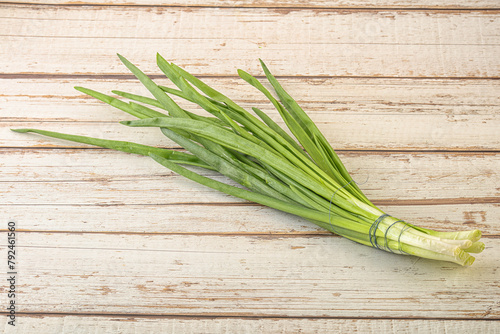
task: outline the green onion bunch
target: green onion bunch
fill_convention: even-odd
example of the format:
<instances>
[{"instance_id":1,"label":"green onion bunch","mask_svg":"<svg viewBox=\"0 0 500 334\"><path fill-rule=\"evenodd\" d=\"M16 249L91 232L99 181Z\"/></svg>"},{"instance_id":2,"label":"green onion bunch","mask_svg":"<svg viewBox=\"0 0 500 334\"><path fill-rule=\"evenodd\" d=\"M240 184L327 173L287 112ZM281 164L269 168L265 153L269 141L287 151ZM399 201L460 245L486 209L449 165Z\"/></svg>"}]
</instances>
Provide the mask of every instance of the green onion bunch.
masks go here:
<instances>
[{"instance_id":1,"label":"green onion bunch","mask_svg":"<svg viewBox=\"0 0 500 334\"><path fill-rule=\"evenodd\" d=\"M33 129L15 129L16 132L32 132L51 137L73 141L150 157L165 167L189 179L227 194L300 216L327 230L361 244L394 253L452 262L462 265L471 265L475 259L469 253L480 253L484 248L479 230L452 232L440 232L416 226L386 214L369 201L352 178L335 152L314 123L292 97L287 93L261 60L261 65L270 84L273 88L277 98L257 79L244 71L238 70L239 76L266 96L281 116L289 131L283 129L261 110L253 107L251 113L181 68L157 55L157 65L177 88L171 88L158 85L128 60L119 55L121 60L149 91L154 98L118 91L112 91L129 102L82 87L75 88L137 118L137 120L120 122L125 125L133 127L157 127L166 136L186 150L185 152L121 141L108 140ZM242 186L234 186L200 175L198 167L219 172ZM172 97L181 98L193 103L207 111L211 116L201 116L180 107Z\"/></svg>"}]
</instances>

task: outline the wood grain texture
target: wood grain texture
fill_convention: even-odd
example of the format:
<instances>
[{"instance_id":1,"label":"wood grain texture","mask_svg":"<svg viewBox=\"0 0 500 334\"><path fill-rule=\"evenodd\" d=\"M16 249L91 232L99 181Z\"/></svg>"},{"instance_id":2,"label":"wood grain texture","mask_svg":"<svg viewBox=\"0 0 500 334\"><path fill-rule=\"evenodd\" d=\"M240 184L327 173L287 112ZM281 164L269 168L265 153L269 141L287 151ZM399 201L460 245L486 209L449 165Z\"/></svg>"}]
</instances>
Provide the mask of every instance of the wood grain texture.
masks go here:
<instances>
[{"instance_id":1,"label":"wood grain texture","mask_svg":"<svg viewBox=\"0 0 500 334\"><path fill-rule=\"evenodd\" d=\"M356 317L483 319L500 319L500 305L497 292L500 283L496 265L500 259L499 253L493 250L499 246L500 239L487 239L486 256L480 256L473 267L465 268L456 265L392 254L356 244L343 238L301 237L290 238L257 236L212 236L124 235L28 233L19 232L18 237L19 252L22 259L17 270L23 275L18 287L18 302L24 312L132 314L171 315L244 316ZM0 296L6 298L4 289Z\"/></svg>"},{"instance_id":2,"label":"wood grain texture","mask_svg":"<svg viewBox=\"0 0 500 334\"><path fill-rule=\"evenodd\" d=\"M458 80L446 79L357 78L333 77L326 78L301 77L280 77L283 86L313 118L318 114L332 112L345 116L352 114L365 115L402 115L406 114L460 116L477 115L495 117L500 106L500 81L488 79ZM118 90L149 96L150 94L137 79L131 79L129 75L110 78L98 77L55 77L45 78L41 77L19 78L0 78L2 89L0 96L2 121L20 122L29 120L44 121L69 121L73 122L92 121L115 122L126 114L75 90L73 86L82 86L115 96L111 91ZM247 109L256 106L266 110L277 120L279 120L271 105L264 96L240 78L234 77L201 77L204 82L220 91ZM154 82L171 87L174 85L163 77L158 68L153 72ZM268 87L270 87L261 70L250 72ZM176 99L184 107L193 109L193 105ZM155 59L150 59L151 65ZM495 119L485 119L490 122Z\"/></svg>"},{"instance_id":3,"label":"wood grain texture","mask_svg":"<svg viewBox=\"0 0 500 334\"><path fill-rule=\"evenodd\" d=\"M179 235L184 234L203 235L280 235L288 237L310 235L333 237L330 233L300 218L271 209L254 205L229 202L225 203L153 205L138 204L134 205L66 205L58 204L10 205L4 204L0 205L0 215L17 222L20 230L34 232L39 231L57 233L62 232L91 233L168 234ZM485 236L497 238L500 234L500 227L498 223L500 215L500 204L480 203L478 204L444 204L436 205L428 204L414 205L379 204L382 210L417 225L443 231L450 230L480 229Z\"/></svg>"},{"instance_id":4,"label":"wood grain texture","mask_svg":"<svg viewBox=\"0 0 500 334\"><path fill-rule=\"evenodd\" d=\"M174 174L149 158L104 150L90 150L50 151L41 153L33 153L29 150L19 153L14 150L2 150L2 168L4 172L0 180L6 186L10 204L47 204L57 200L61 204L93 204L97 203L144 204L206 203L221 201L226 202L230 196L224 195L205 187L197 186L192 182ZM369 197L386 202L401 202L422 199L435 200L469 198L479 199L496 198L500 197L500 189L491 186L499 183L498 175L495 171L500 164L499 154L461 154L359 153L341 153L347 167ZM199 169L203 175L221 180L226 179L218 173ZM80 189L72 198L63 196L66 188ZM143 187L155 193L154 197L136 191ZM27 179L35 197L24 193ZM48 187L51 191L34 191L38 187ZM170 196L165 196L170 192L174 193Z\"/></svg>"},{"instance_id":5,"label":"wood grain texture","mask_svg":"<svg viewBox=\"0 0 500 334\"><path fill-rule=\"evenodd\" d=\"M3 5L0 29L3 33L0 55L4 59L0 72L5 73L66 74L124 74L126 70L113 55L118 52L130 58L147 72L156 71L152 60L156 52L197 74L232 75L238 66L255 72L258 68L257 58L265 59L279 75L405 77L468 77L477 78L500 77L500 66L497 56L500 52L499 20L497 12L482 11L450 12L408 11L310 10L282 11L263 8L225 8L131 7L116 8L104 6L38 6L35 11L29 6Z\"/></svg>"},{"instance_id":6,"label":"wood grain texture","mask_svg":"<svg viewBox=\"0 0 500 334\"><path fill-rule=\"evenodd\" d=\"M114 1L108 0L86 1L37 0L24 1L14 0L9 3L33 4L74 5L80 6L89 4L104 5L149 6L162 7L166 6L173 7L177 6L184 7L213 7L246 8L282 8L285 10L299 10L307 8L319 8L323 9L336 8L347 8L360 9L369 8L416 9L476 9L480 8L485 9L499 9L498 3L494 0L475 0L471 1L463 0L446 1L446 4L438 0L421 0L417 2L412 0L379 0L367 2L360 0L315 0L311 1L303 0L225 0L171 0L160 3L153 0L140 0L128 1L122 0Z\"/></svg>"},{"instance_id":7,"label":"wood grain texture","mask_svg":"<svg viewBox=\"0 0 500 334\"><path fill-rule=\"evenodd\" d=\"M497 1L378 0L369 2L354 0L297 1L282 0L220 1L178 0L160 3L149 0L78 2L36 0L25 3L0 3L0 220L16 222L18 230L19 272L17 303L19 333L172 333L496 333L500 331L499 263L500 231L499 145L500 69L500 8ZM235 76L237 67L262 77L257 58L263 58L282 83L319 125L365 193L383 210L415 224L439 230L481 228L487 248L470 268L381 252L334 236L299 218L224 195L182 179L147 158L12 132L8 128L33 127L105 138L135 140L142 143L180 149L153 129L126 128L116 122L130 117L72 89L76 84L105 92L115 89L147 94L114 55L119 51L160 83L166 84L155 64L155 52L188 69L247 108L257 106L279 121L278 115L257 92ZM6 285L0 285L0 306L7 303ZM0 239L0 254L6 254L6 237ZM15 333L5 320L0 332ZM0 234L5 236L5 223L0 223ZM223 179L207 171L207 176Z\"/></svg>"},{"instance_id":8,"label":"wood grain texture","mask_svg":"<svg viewBox=\"0 0 500 334\"><path fill-rule=\"evenodd\" d=\"M477 332L486 333L494 333L499 330L500 322L496 321L474 320L463 321L429 320L417 319L413 320L389 319L335 319L259 318L225 318L221 317L193 318L188 317L180 318L155 317L117 316L40 315L23 315L22 321L19 325L19 331L28 334L44 332L48 334L93 332L98 333L121 333L126 334L149 333L189 333L222 334L242 333L251 334L264 332L273 334L282 333L386 333L393 332L406 334L415 332L415 328L428 334ZM18 333L5 326L5 334Z\"/></svg>"},{"instance_id":9,"label":"wood grain texture","mask_svg":"<svg viewBox=\"0 0 500 334\"><path fill-rule=\"evenodd\" d=\"M24 229L33 230L105 232L111 231L161 233L280 233L318 231L302 220L288 215L284 222L280 213L270 209L253 205L193 183L171 173L148 158L102 150L67 150L19 151L12 149L0 151L2 173L0 180L4 190L0 196L0 211L12 219L18 220ZM421 154L407 153L375 153L341 152L340 156L353 173L354 179L364 179L359 185L369 197L391 214L426 227L441 229L481 228L486 234L500 235L499 217L500 189L489 186L500 183L494 170L500 165L498 154L468 154L446 153ZM206 176L226 181L212 172L205 172ZM133 228L139 222L139 228Z\"/></svg>"},{"instance_id":10,"label":"wood grain texture","mask_svg":"<svg viewBox=\"0 0 500 334\"><path fill-rule=\"evenodd\" d=\"M281 83L297 100L325 134L335 149L362 150L467 150L498 151L500 140L498 133L500 122L498 111L500 107L500 80L453 80L437 79L429 80L354 78L284 78ZM0 96L2 117L0 121L0 145L11 147L33 147L61 145L68 147L79 147L83 145L11 133L7 128L35 127L49 130L121 140L135 138L142 143L157 146L173 146L171 142L151 129L129 128L119 125L118 121L133 117L78 92L72 88L78 85L107 93L115 89L150 96L135 79L101 80L80 78L68 79L57 78L11 79L0 80L5 88ZM282 126L280 117L255 89L238 78L205 78L207 83L223 92L247 109L257 106L266 112ZM191 104L180 102L182 107L199 113ZM166 79L157 78L157 83L171 85Z\"/></svg>"}]
</instances>

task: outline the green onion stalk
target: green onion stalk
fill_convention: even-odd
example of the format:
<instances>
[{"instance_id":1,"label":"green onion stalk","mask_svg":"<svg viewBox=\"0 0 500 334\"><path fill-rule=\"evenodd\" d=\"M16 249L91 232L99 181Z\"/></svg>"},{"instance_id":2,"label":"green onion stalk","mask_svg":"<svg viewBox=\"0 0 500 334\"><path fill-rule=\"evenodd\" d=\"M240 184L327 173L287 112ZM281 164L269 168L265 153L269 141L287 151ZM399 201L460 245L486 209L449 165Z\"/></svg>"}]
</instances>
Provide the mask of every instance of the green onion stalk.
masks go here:
<instances>
[{"instance_id":1,"label":"green onion stalk","mask_svg":"<svg viewBox=\"0 0 500 334\"><path fill-rule=\"evenodd\" d=\"M120 122L126 126L159 128L164 135L185 149L185 152L127 142L86 137L35 129L13 129L17 132L31 132L51 137L147 156L171 170L196 182L227 194L299 216L331 232L361 244L394 253L452 262L462 265L471 265L475 259L469 253L480 253L484 248L479 230L452 232L440 232L416 226L387 214L375 206L363 193L351 177L336 153L314 123L297 103L284 89L261 60L261 64L267 79L274 90L275 96L256 78L242 70L238 71L239 76L262 93L278 111L289 132L283 129L259 108L252 108L253 114L246 110L232 100L158 54L157 64L159 68L170 80L176 88L159 86L128 60L118 55L125 65L151 93L152 98L120 91L112 91L118 98L85 88L74 87L80 91L134 116L137 120ZM199 106L208 112L208 116L201 116L180 107L172 97L184 99ZM218 172L242 186L234 186L203 176L198 167Z\"/></svg>"}]
</instances>

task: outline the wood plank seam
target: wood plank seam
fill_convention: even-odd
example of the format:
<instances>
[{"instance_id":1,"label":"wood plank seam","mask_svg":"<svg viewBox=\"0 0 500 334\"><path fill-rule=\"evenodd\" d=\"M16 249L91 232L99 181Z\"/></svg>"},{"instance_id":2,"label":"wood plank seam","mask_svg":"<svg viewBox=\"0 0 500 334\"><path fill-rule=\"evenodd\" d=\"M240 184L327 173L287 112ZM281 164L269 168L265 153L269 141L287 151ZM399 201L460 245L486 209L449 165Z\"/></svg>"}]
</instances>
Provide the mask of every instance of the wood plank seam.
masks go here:
<instances>
[{"instance_id":1,"label":"wood plank seam","mask_svg":"<svg viewBox=\"0 0 500 334\"><path fill-rule=\"evenodd\" d=\"M66 316L102 317L133 318L148 318L158 319L171 318L191 320L198 319L256 319L271 319L301 320L305 319L310 320L392 320L404 320L417 321L421 320L438 321L466 321L477 322L478 318L444 317L384 317L362 317L351 316L347 317L341 316L306 316L302 317L298 316L261 315L257 316L253 315L232 315L228 314L214 315L205 315L201 314L197 315L184 314L180 313L176 314L152 314L130 313L96 313L80 312L76 313L68 312L16 312L19 314L25 316L57 317ZM486 318L479 321L492 322L498 322L500 318ZM1 311L0 315L7 315L8 313Z\"/></svg>"},{"instance_id":2,"label":"wood plank seam","mask_svg":"<svg viewBox=\"0 0 500 334\"><path fill-rule=\"evenodd\" d=\"M227 5L223 4L217 5L205 5L201 4L195 5L191 4L185 5L171 4L144 4L122 3L117 4L107 3L106 4L89 2L65 3L60 4L47 2L24 2L2 1L0 5L21 6L40 6L63 7L81 7L85 6L102 7L120 7L169 8L192 9L273 9L285 13L292 11L308 10L331 11L364 11L368 12L387 11L411 11L454 12L490 12L499 11L500 7L447 7L411 6L385 6L381 7L375 6L364 6L366 7L356 6L349 7L343 6L307 6L303 5L297 6L276 6L264 5L260 6L250 5Z\"/></svg>"},{"instance_id":3,"label":"wood plank seam","mask_svg":"<svg viewBox=\"0 0 500 334\"><path fill-rule=\"evenodd\" d=\"M317 79L377 79L384 80L388 79L415 80L491 80L500 80L500 76L490 76L486 77L476 76L470 76L466 77L460 76L377 76L355 75L276 75L277 80L296 79L312 80ZM63 74L41 73L0 73L0 79L84 79L115 80L135 80L136 76L125 74ZM210 79L241 79L236 75L229 74L227 75L219 74L215 75L193 73L201 80ZM165 76L160 74L147 74L152 80L160 79L165 79ZM255 74L255 78L262 80L266 78Z\"/></svg>"}]
</instances>

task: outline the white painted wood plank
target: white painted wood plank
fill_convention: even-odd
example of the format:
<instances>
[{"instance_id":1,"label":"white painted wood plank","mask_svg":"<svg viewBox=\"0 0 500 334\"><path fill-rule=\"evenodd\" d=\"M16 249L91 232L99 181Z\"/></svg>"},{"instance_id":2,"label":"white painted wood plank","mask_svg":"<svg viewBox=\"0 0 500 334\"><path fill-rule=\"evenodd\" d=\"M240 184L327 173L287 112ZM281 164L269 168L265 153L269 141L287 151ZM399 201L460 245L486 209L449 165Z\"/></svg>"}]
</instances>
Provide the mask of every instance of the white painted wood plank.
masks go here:
<instances>
[{"instance_id":1,"label":"white painted wood plank","mask_svg":"<svg viewBox=\"0 0 500 334\"><path fill-rule=\"evenodd\" d=\"M4 334L13 333L37 334L41 332L48 334L73 333L119 333L126 334L149 333L202 333L206 334L235 333L249 334L260 333L364 333L388 333L392 332L405 334L418 333L438 334L443 333L494 333L500 330L500 322L496 321L474 320L464 320L376 319L302 319L290 318L286 319L276 318L265 319L245 318L197 318L183 317L179 318L161 317L146 317L128 316L124 317L112 316L100 316L52 315L48 316L22 315L14 331L9 325L4 327Z\"/></svg>"},{"instance_id":2,"label":"white painted wood plank","mask_svg":"<svg viewBox=\"0 0 500 334\"><path fill-rule=\"evenodd\" d=\"M19 279L17 300L23 312L64 313L88 313L170 315L257 316L328 317L398 317L473 319L498 319L500 315L498 264L500 260L499 239L486 239L487 248L472 267L466 268L451 264L386 253L339 238L311 237L282 238L227 236L164 236L45 233L25 233L19 232L17 242L19 253Z\"/></svg>"},{"instance_id":3,"label":"white painted wood plank","mask_svg":"<svg viewBox=\"0 0 500 334\"><path fill-rule=\"evenodd\" d=\"M368 115L394 115L403 116L407 114L432 115L445 115L449 118L468 115L495 116L500 106L500 81L488 79L461 80L445 79L358 78L336 78L280 77L279 80L283 86L314 119L322 114L340 115L346 117L351 114ZM13 121L17 122L29 120L44 121L103 121L112 122L124 117L124 113L75 90L73 86L81 86L115 96L111 91L119 90L147 96L151 96L138 80L125 76L113 78L45 78L41 77L25 78L0 78L1 93L0 98L0 110L3 121ZM248 110L253 106L268 110L274 119L278 119L279 115L271 110L271 105L260 92L239 78L223 77L201 77L205 83L223 93ZM159 69L155 73L155 83L172 87L172 83L162 78ZM192 109L194 105L176 99L183 107ZM258 77L268 87L266 78ZM260 70L251 74L262 75Z\"/></svg>"},{"instance_id":4,"label":"white painted wood plank","mask_svg":"<svg viewBox=\"0 0 500 334\"><path fill-rule=\"evenodd\" d=\"M122 0L114 1L108 0L78 1L44 0L32 0L28 1L14 0L9 3L33 4L82 5L94 4L103 5L120 5L153 6L212 7L275 7L283 12L297 10L305 8L351 8L355 9L368 8L379 8L422 9L463 9L467 8L476 9L498 9L498 3L494 0L456 0L444 2L437 0L420 0L416 2L412 0L379 0L367 2L362 0L315 0L311 1L305 0L205 0L172 0L159 2L154 0L138 0L128 1Z\"/></svg>"},{"instance_id":5,"label":"white painted wood plank","mask_svg":"<svg viewBox=\"0 0 500 334\"><path fill-rule=\"evenodd\" d=\"M154 55L158 52L197 74L232 75L238 66L255 72L258 68L257 58L265 59L278 75L288 75L447 77L499 77L500 63L497 56L500 51L500 37L497 33L500 21L496 12L480 11L435 12L423 11L401 12L397 11L319 10L282 11L273 9L214 8L142 7L124 7L118 12L115 7L39 6L35 11L29 6L3 5L0 29L3 33L0 55L4 60L0 69L1 73L74 74L114 74L128 72L113 55L118 52L128 57L148 72L155 71Z\"/></svg>"},{"instance_id":6,"label":"white painted wood plank","mask_svg":"<svg viewBox=\"0 0 500 334\"><path fill-rule=\"evenodd\" d=\"M476 115L467 115L452 117L445 115L423 115L413 114L401 116L397 115L375 115L344 114L333 112L310 115L335 150L405 150L428 151L442 150L471 151L496 151L500 145L500 138L498 131L500 124L500 114L494 114L486 116ZM133 116L116 117L115 122L102 122L98 120L94 122L35 122L31 121L21 122L0 122L0 147L7 147L34 148L61 147L68 148L89 146L61 140L56 140L38 135L14 133L8 129L31 128L115 140L129 141L152 146L170 148L178 146L162 135L158 129L152 128L132 128L121 125L118 121L127 120L134 120Z\"/></svg>"},{"instance_id":7,"label":"white painted wood plank","mask_svg":"<svg viewBox=\"0 0 500 334\"><path fill-rule=\"evenodd\" d=\"M315 229L300 219L258 206L241 206L243 201L216 192L175 175L148 159L117 152L96 150L2 150L0 162L1 173L0 180L4 191L0 197L3 205L0 210L6 216L18 219L26 229L41 230L113 231L173 233L240 233L307 231ZM498 203L500 188L493 186L499 183L495 171L500 163L497 154L467 154L355 153L341 152L340 157L351 170L354 178L360 180L360 186L369 198L388 212L410 222L431 228L446 229L480 228L484 233L499 234L500 213ZM216 173L208 172L204 174L213 177Z\"/></svg>"},{"instance_id":8,"label":"white painted wood plank","mask_svg":"<svg viewBox=\"0 0 500 334\"><path fill-rule=\"evenodd\" d=\"M195 183L169 171L149 158L105 150L73 150L69 151L51 150L36 152L29 150L2 150L2 175L0 180L5 187L2 197L4 204L36 204L109 205L116 204L139 205L155 205L162 204L232 202L232 198ZM499 197L500 191L497 171L500 164L499 154L459 154L437 153L430 154L412 153L351 153L343 152L340 156L345 162L346 166L367 196L375 200L403 204L421 200L445 204L452 202L477 201L490 202ZM217 172L197 169L203 175L225 181Z\"/></svg>"},{"instance_id":9,"label":"white painted wood plank","mask_svg":"<svg viewBox=\"0 0 500 334\"><path fill-rule=\"evenodd\" d=\"M347 115L332 113L315 115L314 120L334 149L341 150L405 150L428 151L442 150L473 151L496 151L500 144L500 137L497 132L500 125L500 114L486 116L470 115L451 117L444 115L429 116L416 114L403 116L391 115ZM31 128L115 140L129 141L152 146L170 148L178 146L162 135L158 129L150 128L129 128L118 123L120 121L133 119L130 115L117 118L115 122L7 122L0 123L0 146L5 147L35 148L62 147L66 148L87 147L86 145L44 137L39 135L14 133L8 129Z\"/></svg>"},{"instance_id":10,"label":"white painted wood plank","mask_svg":"<svg viewBox=\"0 0 500 334\"><path fill-rule=\"evenodd\" d=\"M187 205L183 204L163 206L159 205L128 205L94 206L63 205L55 203L43 205L0 205L0 215L16 222L19 229L30 231L103 233L191 234L244 235L286 234L291 235L330 235L330 233L298 217L265 207L254 205L240 205L230 203ZM444 231L459 230L480 229L484 235L500 235L500 204L482 204L402 205L378 205L382 210L418 226Z\"/></svg>"},{"instance_id":11,"label":"white painted wood plank","mask_svg":"<svg viewBox=\"0 0 500 334\"><path fill-rule=\"evenodd\" d=\"M500 144L500 137L497 130L500 126L500 119L497 110L500 106L500 83L495 80L411 80L389 79L341 79L282 79L283 84L310 115L336 149L406 149L429 150L443 149L496 150ZM148 95L136 80L39 79L5 79L0 82L6 88L0 99L0 111L3 117L0 123L0 145L9 147L44 146L61 145L67 147L74 147L83 145L45 139L40 137L12 133L5 128L34 127L57 131L105 138L136 141L150 145L173 146L170 141L153 129L127 128L116 123L133 117L91 98L86 98L72 88L77 84L105 92L117 89ZM282 125L279 115L272 108L254 89L241 80L216 78L205 80L250 110L253 105L261 108ZM183 103L181 106L197 111L191 104ZM166 80L157 80L162 84L168 84Z\"/></svg>"}]
</instances>

